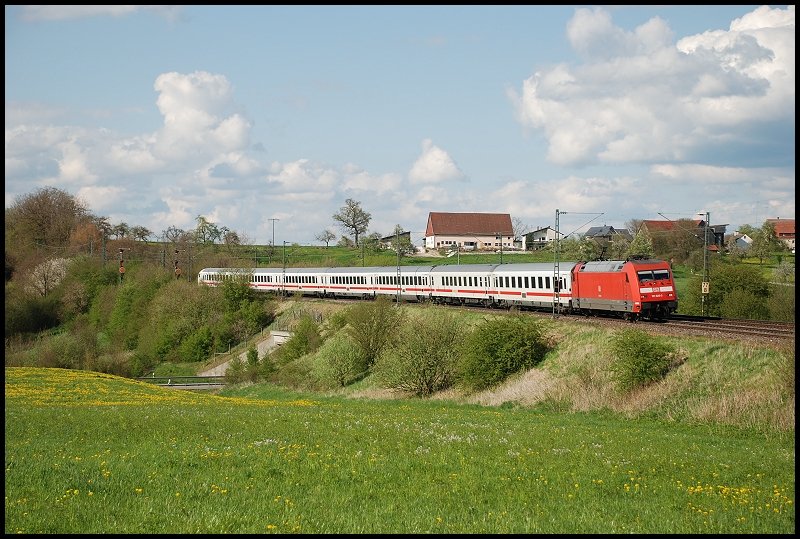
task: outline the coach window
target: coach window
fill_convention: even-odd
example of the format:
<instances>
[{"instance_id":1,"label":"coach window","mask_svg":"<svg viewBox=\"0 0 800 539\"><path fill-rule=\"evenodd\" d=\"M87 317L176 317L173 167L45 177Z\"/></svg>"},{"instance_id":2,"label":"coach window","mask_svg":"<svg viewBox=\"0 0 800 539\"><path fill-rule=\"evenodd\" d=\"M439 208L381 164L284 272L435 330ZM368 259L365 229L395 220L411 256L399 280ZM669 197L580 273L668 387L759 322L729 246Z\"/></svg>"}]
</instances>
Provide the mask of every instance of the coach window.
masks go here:
<instances>
[{"instance_id":1,"label":"coach window","mask_svg":"<svg viewBox=\"0 0 800 539\"><path fill-rule=\"evenodd\" d=\"M546 289L550 289L551 285L550 282L550 277L548 276L546 277L545 278L545 287Z\"/></svg>"}]
</instances>

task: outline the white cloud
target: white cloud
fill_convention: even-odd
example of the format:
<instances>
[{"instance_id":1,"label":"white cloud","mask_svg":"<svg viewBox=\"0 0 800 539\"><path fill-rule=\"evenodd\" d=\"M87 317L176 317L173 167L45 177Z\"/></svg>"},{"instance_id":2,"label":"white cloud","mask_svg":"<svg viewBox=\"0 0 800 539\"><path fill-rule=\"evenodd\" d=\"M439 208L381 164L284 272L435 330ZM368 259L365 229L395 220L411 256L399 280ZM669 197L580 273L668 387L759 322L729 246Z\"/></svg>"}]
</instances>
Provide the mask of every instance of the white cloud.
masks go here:
<instances>
[{"instance_id":1,"label":"white cloud","mask_svg":"<svg viewBox=\"0 0 800 539\"><path fill-rule=\"evenodd\" d=\"M593 163L634 163L652 160L702 162L723 151L741 161L760 158L752 149L748 130L756 130L761 139L770 131L774 144L787 145L784 133L793 127L794 95L794 5L782 10L763 7L733 22L729 31L713 31L682 39L676 44L671 44L671 32L662 20L655 18L628 33L613 25L610 15L601 8L577 10L567 29L571 44L584 57L584 64L574 67L562 65L538 71L523 82L521 92L509 91L520 124L543 131L549 142L548 160L561 165L583 165ZM776 125L771 131L763 128L768 121ZM731 126L737 129L735 137L729 136Z\"/></svg>"},{"instance_id":2,"label":"white cloud","mask_svg":"<svg viewBox=\"0 0 800 539\"><path fill-rule=\"evenodd\" d=\"M438 183L446 181L463 179L464 175L447 152L434 145L430 139L425 139L422 143L422 153L412 167L409 173L409 179L413 184L426 183Z\"/></svg>"},{"instance_id":3,"label":"white cloud","mask_svg":"<svg viewBox=\"0 0 800 539\"><path fill-rule=\"evenodd\" d=\"M277 187L276 192L285 197L298 198L319 197L322 193L323 197L329 197L341 177L338 172L321 164L313 162L308 159L302 159L297 161L286 163L273 163L271 172L267 176L268 185Z\"/></svg>"},{"instance_id":4,"label":"white cloud","mask_svg":"<svg viewBox=\"0 0 800 539\"><path fill-rule=\"evenodd\" d=\"M165 5L161 6L149 5L26 5L21 7L22 11L21 16L26 21L47 21L66 20L98 16L107 16L120 17L143 11L151 11L162 15L169 19L175 18L183 6Z\"/></svg>"}]
</instances>

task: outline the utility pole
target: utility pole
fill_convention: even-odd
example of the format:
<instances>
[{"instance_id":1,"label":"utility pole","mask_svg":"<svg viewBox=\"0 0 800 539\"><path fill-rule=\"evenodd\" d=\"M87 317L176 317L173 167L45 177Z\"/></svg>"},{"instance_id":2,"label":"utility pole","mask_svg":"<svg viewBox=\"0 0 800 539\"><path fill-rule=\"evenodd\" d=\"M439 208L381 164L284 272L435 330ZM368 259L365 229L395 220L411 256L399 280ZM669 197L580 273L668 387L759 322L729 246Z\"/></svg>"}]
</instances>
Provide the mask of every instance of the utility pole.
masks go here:
<instances>
[{"instance_id":1,"label":"utility pole","mask_svg":"<svg viewBox=\"0 0 800 539\"><path fill-rule=\"evenodd\" d=\"M286 270L286 245L287 241L283 240L283 270L282 283L281 296L285 296L285 284L286 278L285 280Z\"/></svg>"},{"instance_id":2,"label":"utility pole","mask_svg":"<svg viewBox=\"0 0 800 539\"><path fill-rule=\"evenodd\" d=\"M400 259L399 232L399 229L396 229L396 241L397 263L397 297L396 306L400 307L400 290L401 282Z\"/></svg>"},{"instance_id":3,"label":"utility pole","mask_svg":"<svg viewBox=\"0 0 800 539\"><path fill-rule=\"evenodd\" d=\"M503 237L502 232L496 232L495 235L496 239L500 241L500 263L502 266L503 262Z\"/></svg>"},{"instance_id":4,"label":"utility pole","mask_svg":"<svg viewBox=\"0 0 800 539\"><path fill-rule=\"evenodd\" d=\"M125 270L123 258L123 254L124 250L123 248L119 248L119 274L118 283L121 284L124 276Z\"/></svg>"},{"instance_id":5,"label":"utility pole","mask_svg":"<svg viewBox=\"0 0 800 539\"><path fill-rule=\"evenodd\" d=\"M556 209L555 218L555 231L554 262L554 285L553 308L553 317L555 318L560 309L558 308L560 301L560 288L557 284L560 273L560 215L568 213Z\"/></svg>"},{"instance_id":6,"label":"utility pole","mask_svg":"<svg viewBox=\"0 0 800 539\"><path fill-rule=\"evenodd\" d=\"M701 287L701 315L706 317L707 311L707 300L710 289L708 261L709 251L709 224L710 214L707 210L705 213L704 234L703 272L703 275ZM699 215L703 215L701 212Z\"/></svg>"},{"instance_id":7,"label":"utility pole","mask_svg":"<svg viewBox=\"0 0 800 539\"><path fill-rule=\"evenodd\" d=\"M272 239L271 246L273 246L274 248L275 228L275 221L279 221L281 219L275 218L270 218L267 220L272 221Z\"/></svg>"},{"instance_id":8,"label":"utility pole","mask_svg":"<svg viewBox=\"0 0 800 539\"><path fill-rule=\"evenodd\" d=\"M179 249L176 248L174 252L175 259L174 260L174 272L176 279L180 278L180 276L182 272L181 268L179 266L179 262L178 258L179 254Z\"/></svg>"}]
</instances>

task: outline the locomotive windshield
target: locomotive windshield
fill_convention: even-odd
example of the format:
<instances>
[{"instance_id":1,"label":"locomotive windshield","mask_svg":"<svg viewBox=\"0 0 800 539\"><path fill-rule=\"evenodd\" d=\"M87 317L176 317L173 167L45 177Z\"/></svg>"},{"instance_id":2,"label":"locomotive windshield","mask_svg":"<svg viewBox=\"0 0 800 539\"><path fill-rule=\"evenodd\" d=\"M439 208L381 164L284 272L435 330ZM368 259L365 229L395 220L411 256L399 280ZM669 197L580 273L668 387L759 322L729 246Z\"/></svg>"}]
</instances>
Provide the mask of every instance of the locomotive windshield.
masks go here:
<instances>
[{"instance_id":1,"label":"locomotive windshield","mask_svg":"<svg viewBox=\"0 0 800 539\"><path fill-rule=\"evenodd\" d=\"M639 282L643 282L653 280L669 280L670 276L669 271L664 269L658 269L654 270L645 270L637 272Z\"/></svg>"}]
</instances>

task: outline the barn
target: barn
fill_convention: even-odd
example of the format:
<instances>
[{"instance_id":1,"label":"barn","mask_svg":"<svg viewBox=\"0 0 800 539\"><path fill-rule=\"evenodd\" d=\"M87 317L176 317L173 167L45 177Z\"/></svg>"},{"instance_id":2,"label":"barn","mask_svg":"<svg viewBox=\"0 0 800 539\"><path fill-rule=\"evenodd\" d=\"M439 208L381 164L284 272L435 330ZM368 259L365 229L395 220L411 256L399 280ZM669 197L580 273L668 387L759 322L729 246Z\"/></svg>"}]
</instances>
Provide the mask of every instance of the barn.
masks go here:
<instances>
[{"instance_id":1,"label":"barn","mask_svg":"<svg viewBox=\"0 0 800 539\"><path fill-rule=\"evenodd\" d=\"M514 249L514 234L510 214L492 213L464 213L430 212L425 233L425 249L453 249L457 247L464 250L491 250Z\"/></svg>"}]
</instances>

